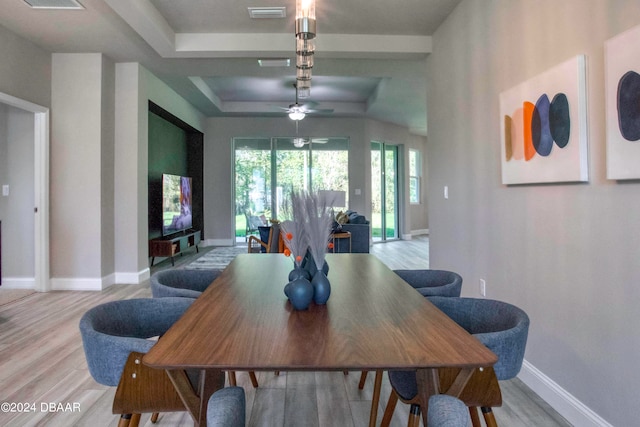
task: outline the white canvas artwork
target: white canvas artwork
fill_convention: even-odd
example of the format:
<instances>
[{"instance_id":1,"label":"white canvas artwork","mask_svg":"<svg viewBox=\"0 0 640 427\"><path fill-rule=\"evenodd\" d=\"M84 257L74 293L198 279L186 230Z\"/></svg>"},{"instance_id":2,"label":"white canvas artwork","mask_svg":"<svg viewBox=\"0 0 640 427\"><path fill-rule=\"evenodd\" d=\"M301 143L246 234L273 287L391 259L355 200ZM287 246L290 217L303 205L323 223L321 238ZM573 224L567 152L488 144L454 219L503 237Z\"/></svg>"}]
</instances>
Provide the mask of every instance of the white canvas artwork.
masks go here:
<instances>
[{"instance_id":1,"label":"white canvas artwork","mask_svg":"<svg viewBox=\"0 0 640 427\"><path fill-rule=\"evenodd\" d=\"M605 65L606 115L607 137L606 143L607 151L607 178L619 180L634 179L640 179L640 25L609 40L605 44Z\"/></svg>"},{"instance_id":2,"label":"white canvas artwork","mask_svg":"<svg viewBox=\"0 0 640 427\"><path fill-rule=\"evenodd\" d=\"M502 184L550 183L561 182L588 182L588 160L586 96L585 55L579 55L500 94Z\"/></svg>"}]
</instances>

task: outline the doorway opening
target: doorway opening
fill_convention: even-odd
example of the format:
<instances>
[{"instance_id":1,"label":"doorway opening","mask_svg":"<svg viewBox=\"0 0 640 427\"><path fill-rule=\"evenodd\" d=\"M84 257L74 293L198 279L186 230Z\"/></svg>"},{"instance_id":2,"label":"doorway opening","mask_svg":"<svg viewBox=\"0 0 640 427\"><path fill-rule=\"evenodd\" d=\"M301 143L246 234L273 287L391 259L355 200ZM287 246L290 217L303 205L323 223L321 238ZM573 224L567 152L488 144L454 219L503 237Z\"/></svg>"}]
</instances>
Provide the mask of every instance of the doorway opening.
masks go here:
<instances>
[{"instance_id":1,"label":"doorway opening","mask_svg":"<svg viewBox=\"0 0 640 427\"><path fill-rule=\"evenodd\" d=\"M4 93L0 93L0 104L32 114L28 126L32 126L33 144L33 157L23 161L32 162L33 170L33 187L32 200L25 200L26 211L20 213L19 216L24 214L28 219L33 214L33 222L29 220L29 228L33 226L33 235L20 235L20 226L3 221L2 225L5 231L2 235L5 251L4 258L11 247L17 244L29 246L27 260L23 260L21 270L2 272L3 280L3 287L31 289L43 292L50 290L49 269L49 109ZM20 188L11 183L11 177L2 177L8 181L2 183L3 187L2 198L8 198L21 195L18 192L12 192L11 188ZM18 229L18 237L7 234L10 230Z\"/></svg>"}]
</instances>

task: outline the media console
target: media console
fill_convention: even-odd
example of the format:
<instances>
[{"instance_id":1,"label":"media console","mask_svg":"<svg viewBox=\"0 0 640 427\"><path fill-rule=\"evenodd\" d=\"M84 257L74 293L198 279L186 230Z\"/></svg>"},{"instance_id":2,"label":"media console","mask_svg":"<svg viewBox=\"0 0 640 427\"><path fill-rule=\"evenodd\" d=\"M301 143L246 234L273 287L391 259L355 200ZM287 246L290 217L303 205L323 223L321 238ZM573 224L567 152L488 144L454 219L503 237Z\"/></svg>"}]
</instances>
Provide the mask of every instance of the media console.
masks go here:
<instances>
[{"instance_id":1,"label":"media console","mask_svg":"<svg viewBox=\"0 0 640 427\"><path fill-rule=\"evenodd\" d=\"M201 241L201 230L189 230L160 238L149 240L149 255L152 259L150 264L152 267L156 256L157 257L170 257L172 265L174 265L174 256L179 254L182 255L182 252L187 249L195 246L197 252L199 252L198 245Z\"/></svg>"}]
</instances>

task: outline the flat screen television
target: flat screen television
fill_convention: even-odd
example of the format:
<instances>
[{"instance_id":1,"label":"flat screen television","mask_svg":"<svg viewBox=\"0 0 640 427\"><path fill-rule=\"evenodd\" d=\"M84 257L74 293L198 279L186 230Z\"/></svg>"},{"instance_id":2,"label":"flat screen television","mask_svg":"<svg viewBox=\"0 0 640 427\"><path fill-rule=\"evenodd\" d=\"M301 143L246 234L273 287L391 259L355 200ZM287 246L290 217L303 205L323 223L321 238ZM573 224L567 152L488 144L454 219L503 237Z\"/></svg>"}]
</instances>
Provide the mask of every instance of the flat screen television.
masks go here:
<instances>
[{"instance_id":1,"label":"flat screen television","mask_svg":"<svg viewBox=\"0 0 640 427\"><path fill-rule=\"evenodd\" d=\"M163 217L162 230L162 235L168 235L192 228L192 178L169 174L163 174L162 185L162 213Z\"/></svg>"}]
</instances>

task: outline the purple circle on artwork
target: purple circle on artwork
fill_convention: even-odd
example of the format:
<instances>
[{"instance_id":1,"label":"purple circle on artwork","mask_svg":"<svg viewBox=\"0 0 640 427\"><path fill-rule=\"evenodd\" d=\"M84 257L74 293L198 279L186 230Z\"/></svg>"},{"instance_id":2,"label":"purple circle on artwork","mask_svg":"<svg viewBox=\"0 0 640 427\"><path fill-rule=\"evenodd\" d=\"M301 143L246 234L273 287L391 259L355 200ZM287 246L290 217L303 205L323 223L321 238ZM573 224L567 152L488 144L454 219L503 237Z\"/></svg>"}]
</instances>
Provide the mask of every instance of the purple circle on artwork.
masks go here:
<instances>
[{"instance_id":1,"label":"purple circle on artwork","mask_svg":"<svg viewBox=\"0 0 640 427\"><path fill-rule=\"evenodd\" d=\"M549 118L550 102L547 95L543 94L536 102L531 123L532 141L534 147L537 153L542 156L548 156L551 152L553 145L553 137L552 139L549 123Z\"/></svg>"},{"instance_id":2,"label":"purple circle on artwork","mask_svg":"<svg viewBox=\"0 0 640 427\"><path fill-rule=\"evenodd\" d=\"M640 140L640 75L632 70L623 75L618 84L617 102L619 126L622 136L627 140L632 141L636 141Z\"/></svg>"}]
</instances>

